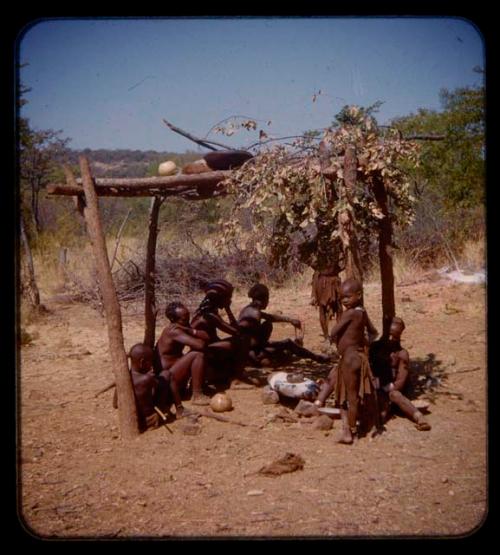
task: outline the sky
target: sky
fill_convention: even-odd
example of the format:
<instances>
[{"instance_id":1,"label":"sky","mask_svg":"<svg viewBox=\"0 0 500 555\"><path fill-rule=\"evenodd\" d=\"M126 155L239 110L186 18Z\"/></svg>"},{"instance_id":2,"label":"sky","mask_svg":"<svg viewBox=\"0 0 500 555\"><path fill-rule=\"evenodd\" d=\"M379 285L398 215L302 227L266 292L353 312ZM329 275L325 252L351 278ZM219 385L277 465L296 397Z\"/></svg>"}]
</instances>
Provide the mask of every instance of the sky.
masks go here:
<instances>
[{"instance_id":1,"label":"sky","mask_svg":"<svg viewBox=\"0 0 500 555\"><path fill-rule=\"evenodd\" d=\"M376 116L380 124L388 124L391 118L415 113L419 108L441 110L439 90L479 85L483 77L472 68L485 66L485 47L479 30L469 20L449 17L411 18L332 17L328 18L191 18L110 19L67 19L37 20L20 32L17 44L19 64L25 64L18 73L22 85L30 88L21 115L28 118L32 128L61 130L61 136L71 138L70 147L76 149L128 149L182 152L201 148L165 127L163 118L199 137L204 137L238 148L244 148L259 140L257 134L240 128L231 138L214 132L213 127L230 116L245 116L236 120L254 119L270 138L300 134L307 130L326 128L345 104L369 106L380 100L384 102Z\"/></svg>"}]
</instances>

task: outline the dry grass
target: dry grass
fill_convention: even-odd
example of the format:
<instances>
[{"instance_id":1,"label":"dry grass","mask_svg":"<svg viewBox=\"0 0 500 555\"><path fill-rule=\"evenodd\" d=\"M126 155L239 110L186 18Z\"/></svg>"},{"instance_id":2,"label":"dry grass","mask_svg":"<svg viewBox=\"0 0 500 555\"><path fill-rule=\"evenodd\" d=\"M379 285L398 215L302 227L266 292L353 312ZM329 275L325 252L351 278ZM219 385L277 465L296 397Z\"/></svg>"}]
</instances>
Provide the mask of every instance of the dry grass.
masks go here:
<instances>
[{"instance_id":1,"label":"dry grass","mask_svg":"<svg viewBox=\"0 0 500 555\"><path fill-rule=\"evenodd\" d=\"M486 262L486 242L484 237L480 239L468 241L465 244L460 258L461 268L468 271L478 271L485 268Z\"/></svg>"},{"instance_id":2,"label":"dry grass","mask_svg":"<svg viewBox=\"0 0 500 555\"><path fill-rule=\"evenodd\" d=\"M89 241L83 238L81 243L67 248L67 261L64 278L59 265L59 253L62 246L62 242L54 237L46 237L34 252L34 261L36 277L42 300L64 291L68 293L84 290L96 291L97 285L95 270L92 262L94 258ZM157 246L158 253L168 247L168 253L176 257L198 257L202 251L215 255L215 235L207 235L194 238L194 243L188 236L180 237L172 229L165 227L160 230ZM124 272L123 267L130 259L137 264L144 258L147 236L147 229L141 237L122 236L118 245L115 236L107 237L108 256L111 262L116 248L116 256L112 269L116 277ZM419 280L429 273L429 268L422 268L416 261L416 257L410 252L398 250L394 252L394 269L395 283L400 284ZM485 240L467 240L461 253L454 253L461 269L468 271L477 271L485 268ZM290 274L279 287L298 291L310 287L312 276L312 269L306 269L302 274ZM380 283L380 272L377 264L365 273L365 283ZM239 279L229 267L225 277L236 284ZM449 260L442 259L435 262L436 268L451 264ZM271 281L264 274L261 279L266 282ZM242 293L246 294L246 286L242 286Z\"/></svg>"}]
</instances>

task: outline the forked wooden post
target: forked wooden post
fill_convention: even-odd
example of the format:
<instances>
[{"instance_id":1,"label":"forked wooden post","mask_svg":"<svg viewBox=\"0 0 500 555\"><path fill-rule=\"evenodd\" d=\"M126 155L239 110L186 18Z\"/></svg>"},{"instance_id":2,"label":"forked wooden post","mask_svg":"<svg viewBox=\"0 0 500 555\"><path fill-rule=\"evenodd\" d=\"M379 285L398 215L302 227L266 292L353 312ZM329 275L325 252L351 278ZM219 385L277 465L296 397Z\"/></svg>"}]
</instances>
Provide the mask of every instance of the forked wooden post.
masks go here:
<instances>
[{"instance_id":1,"label":"forked wooden post","mask_svg":"<svg viewBox=\"0 0 500 555\"><path fill-rule=\"evenodd\" d=\"M391 219L389 214L387 193L383 179L381 177L373 179L373 191L380 209L384 216L379 222L379 231L378 235L380 271L382 288L383 335L388 337L391 320L395 315L394 275L393 270L393 257L392 252L393 232Z\"/></svg>"},{"instance_id":2,"label":"forked wooden post","mask_svg":"<svg viewBox=\"0 0 500 555\"><path fill-rule=\"evenodd\" d=\"M358 244L355 226L350 210L344 210L339 214L340 226L340 234L346 254L346 262L345 273L347 278L354 278L363 283L363 273ZM345 151L344 160L343 177L346 195L348 202L352 205L351 199L354 192L354 188L356 183L357 161L356 151L354 146L348 146Z\"/></svg>"},{"instance_id":3,"label":"forked wooden post","mask_svg":"<svg viewBox=\"0 0 500 555\"><path fill-rule=\"evenodd\" d=\"M157 315L155 295L155 263L156 249L158 230L158 223L159 211L164 199L155 195L151 200L149 219L149 228L146 257L145 280L145 326L144 343L148 345L153 349L155 340L156 314Z\"/></svg>"},{"instance_id":4,"label":"forked wooden post","mask_svg":"<svg viewBox=\"0 0 500 555\"><path fill-rule=\"evenodd\" d=\"M131 439L139 435L138 421L133 387L128 367L123 337L121 313L111 272L98 204L98 199L93 182L88 161L85 157L81 156L79 161L86 204L83 210L88 232L93 248L97 272L106 316L110 354L115 378L118 401L119 420L122 439Z\"/></svg>"}]
</instances>

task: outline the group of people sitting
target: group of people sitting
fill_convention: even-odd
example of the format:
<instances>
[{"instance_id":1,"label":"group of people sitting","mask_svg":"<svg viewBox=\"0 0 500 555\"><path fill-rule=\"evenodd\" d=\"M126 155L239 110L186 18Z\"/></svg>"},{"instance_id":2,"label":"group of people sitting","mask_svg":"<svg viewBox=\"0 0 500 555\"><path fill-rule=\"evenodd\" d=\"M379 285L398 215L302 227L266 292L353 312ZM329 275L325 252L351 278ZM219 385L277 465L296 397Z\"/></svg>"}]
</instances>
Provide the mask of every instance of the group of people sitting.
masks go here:
<instances>
[{"instance_id":1,"label":"group of people sitting","mask_svg":"<svg viewBox=\"0 0 500 555\"><path fill-rule=\"evenodd\" d=\"M224 279L213 281L206 286L204 298L191 319L189 311L181 302L171 302L166 308L165 314L169 321L154 348L141 344L134 345L129 352L131 374L137 405L141 430L158 426L161 410L168 412L174 404L176 418L181 418L191 412L181 403L189 382L191 386L191 405L209 405L210 399L204 392L205 383L222 383L228 386L234 381L247 381L246 366L262 367L279 362L281 357L292 355L322 363L331 363L332 357L311 352L303 346L303 334L295 339L272 341L273 324L283 322L292 324L297 331L304 331L300 319L266 312L269 301L269 289L259 282L248 291L251 302L242 309L237 320L231 310L233 286ZM330 341L336 343L340 359L321 386L315 405L321 408L332 393L341 409L343 428L339 443L352 443L356 433L359 403L368 394L374 391L387 396L388 403L396 404L408 417L414 420L419 430L431 429L423 416L402 393L407 381L409 359L407 351L401 347L400 339L405 323L399 318L393 318L389 337L374 341L378 334L362 305L362 286L358 280L348 279L340 285L340 300L345 309L339 316L329 335ZM218 331L225 333L227 337L219 338ZM221 311L225 312L227 319L222 318Z\"/></svg>"}]
</instances>

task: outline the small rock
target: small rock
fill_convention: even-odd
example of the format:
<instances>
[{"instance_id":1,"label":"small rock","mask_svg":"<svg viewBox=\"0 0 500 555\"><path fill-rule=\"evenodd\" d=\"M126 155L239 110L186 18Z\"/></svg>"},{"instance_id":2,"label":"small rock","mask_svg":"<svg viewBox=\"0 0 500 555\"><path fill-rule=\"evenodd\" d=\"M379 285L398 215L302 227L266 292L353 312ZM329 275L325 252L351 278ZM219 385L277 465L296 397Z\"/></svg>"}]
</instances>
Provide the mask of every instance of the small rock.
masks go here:
<instances>
[{"instance_id":1,"label":"small rock","mask_svg":"<svg viewBox=\"0 0 500 555\"><path fill-rule=\"evenodd\" d=\"M442 478L442 483L445 484L449 482L447 481L449 481L447 477L443 477L445 478Z\"/></svg>"},{"instance_id":2,"label":"small rock","mask_svg":"<svg viewBox=\"0 0 500 555\"><path fill-rule=\"evenodd\" d=\"M300 415L308 417L314 416L318 414L317 407L311 402L303 400L301 399L295 408L295 412Z\"/></svg>"},{"instance_id":3,"label":"small rock","mask_svg":"<svg viewBox=\"0 0 500 555\"><path fill-rule=\"evenodd\" d=\"M256 496L261 495L265 492L262 490L249 490L247 493L248 496Z\"/></svg>"},{"instance_id":4,"label":"small rock","mask_svg":"<svg viewBox=\"0 0 500 555\"><path fill-rule=\"evenodd\" d=\"M275 404L279 403L279 394L275 391L269 386L265 386L262 391L261 397L263 404Z\"/></svg>"},{"instance_id":5,"label":"small rock","mask_svg":"<svg viewBox=\"0 0 500 555\"><path fill-rule=\"evenodd\" d=\"M333 425L333 420L329 417L326 415L321 415L314 421L313 426L313 428L316 429L326 431L332 429Z\"/></svg>"},{"instance_id":6,"label":"small rock","mask_svg":"<svg viewBox=\"0 0 500 555\"><path fill-rule=\"evenodd\" d=\"M454 496L455 494L456 493L452 490L449 490L449 494L450 496Z\"/></svg>"},{"instance_id":7,"label":"small rock","mask_svg":"<svg viewBox=\"0 0 500 555\"><path fill-rule=\"evenodd\" d=\"M378 517L374 517L373 519L372 517L372 523L377 524L379 522L379 518Z\"/></svg>"}]
</instances>

